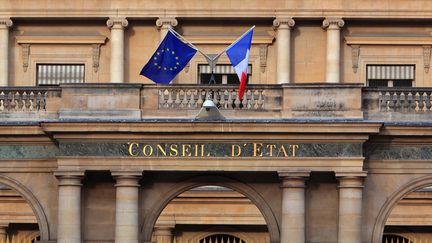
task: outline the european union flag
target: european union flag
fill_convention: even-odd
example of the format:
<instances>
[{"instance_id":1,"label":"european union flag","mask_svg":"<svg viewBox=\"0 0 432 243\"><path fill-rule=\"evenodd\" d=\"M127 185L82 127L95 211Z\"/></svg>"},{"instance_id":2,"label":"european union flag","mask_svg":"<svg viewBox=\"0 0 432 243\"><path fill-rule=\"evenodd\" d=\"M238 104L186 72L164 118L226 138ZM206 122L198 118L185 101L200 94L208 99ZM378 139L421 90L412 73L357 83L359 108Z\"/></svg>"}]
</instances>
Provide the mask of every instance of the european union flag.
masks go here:
<instances>
[{"instance_id":1,"label":"european union flag","mask_svg":"<svg viewBox=\"0 0 432 243\"><path fill-rule=\"evenodd\" d=\"M147 64L141 70L140 74L150 79L156 83L161 84L169 84L174 78L187 64L190 61L197 51L197 50L184 43L174 34L170 31L168 31L167 34Z\"/></svg>"}]
</instances>

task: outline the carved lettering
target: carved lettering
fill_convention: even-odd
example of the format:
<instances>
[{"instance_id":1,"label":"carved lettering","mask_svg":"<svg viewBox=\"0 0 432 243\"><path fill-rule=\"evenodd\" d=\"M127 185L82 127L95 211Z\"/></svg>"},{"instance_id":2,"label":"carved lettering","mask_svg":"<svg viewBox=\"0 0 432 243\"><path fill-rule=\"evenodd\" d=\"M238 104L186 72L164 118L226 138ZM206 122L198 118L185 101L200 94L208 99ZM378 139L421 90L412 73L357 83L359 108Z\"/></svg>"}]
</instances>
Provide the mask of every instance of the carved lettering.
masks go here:
<instances>
[{"instance_id":1,"label":"carved lettering","mask_svg":"<svg viewBox=\"0 0 432 243\"><path fill-rule=\"evenodd\" d=\"M134 147L138 148L139 144L137 143L131 143L130 142L128 151L130 156L134 156L134 157L138 156L138 152L134 153Z\"/></svg>"}]
</instances>

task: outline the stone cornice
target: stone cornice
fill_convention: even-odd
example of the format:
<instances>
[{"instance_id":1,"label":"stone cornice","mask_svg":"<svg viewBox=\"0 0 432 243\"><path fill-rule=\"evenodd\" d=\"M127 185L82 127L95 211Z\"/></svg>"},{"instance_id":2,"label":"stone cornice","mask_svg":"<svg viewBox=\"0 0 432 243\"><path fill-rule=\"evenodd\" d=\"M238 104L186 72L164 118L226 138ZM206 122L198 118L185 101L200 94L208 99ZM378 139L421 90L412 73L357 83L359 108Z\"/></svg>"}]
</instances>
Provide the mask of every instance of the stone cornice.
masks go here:
<instances>
[{"instance_id":1,"label":"stone cornice","mask_svg":"<svg viewBox=\"0 0 432 243\"><path fill-rule=\"evenodd\" d=\"M112 29L123 29L127 27L128 26L128 22L126 18L116 17L112 18L109 18L106 23L107 26Z\"/></svg>"},{"instance_id":2,"label":"stone cornice","mask_svg":"<svg viewBox=\"0 0 432 243\"><path fill-rule=\"evenodd\" d=\"M173 16L180 18L186 17L191 18L229 18L248 18L252 17L263 18L274 18L278 16L289 16L295 18L322 18L326 16L339 16L345 19L354 18L359 19L428 19L432 18L432 10L418 9L403 9L399 10L377 9L365 9L361 10L357 9L287 9L243 9L241 10L235 9L153 9L149 8L119 9L63 9L13 9L0 9L0 18L28 17L35 18L42 17L63 18L67 17L82 18L106 18L106 16L114 16L119 15L131 18L153 19L164 15Z\"/></svg>"},{"instance_id":3,"label":"stone cornice","mask_svg":"<svg viewBox=\"0 0 432 243\"><path fill-rule=\"evenodd\" d=\"M325 29L336 29L338 30L343 27L345 23L343 19L341 18L336 18L330 17L332 18L326 18L323 20L322 27Z\"/></svg>"},{"instance_id":4,"label":"stone cornice","mask_svg":"<svg viewBox=\"0 0 432 243\"><path fill-rule=\"evenodd\" d=\"M381 123L363 123L359 122L347 123L337 123L333 122L329 123L292 123L276 122L272 123L242 122L198 122L174 122L155 122L107 123L99 122L96 127L94 123L81 122L79 123L70 122L72 123L56 122L42 123L41 125L44 131L48 133L79 132L97 132L114 131L127 133L131 132L160 133L172 132L195 133L199 132L226 133L248 133L252 134L256 133L260 134L277 132L278 133L333 133L370 134L374 134L378 133L381 126Z\"/></svg>"},{"instance_id":5,"label":"stone cornice","mask_svg":"<svg viewBox=\"0 0 432 243\"><path fill-rule=\"evenodd\" d=\"M86 18L90 17L99 18L106 18L106 16L114 16L118 15L125 16L129 18L142 18L153 19L164 15L175 16L181 18L185 17L196 18L230 17L241 18L248 18L252 17L263 18L273 18L276 16L289 16L295 18L321 18L327 16L339 16L346 19L352 18L361 19L428 19L432 18L432 11L426 8L418 9L359 9L340 9L336 8L328 9L314 9L310 8L296 9L239 9L185 9L137 8L131 9L121 8L109 9L105 8L71 9L64 8L40 9L5 9L0 10L0 18L31 17L55 18L62 17Z\"/></svg>"}]
</instances>

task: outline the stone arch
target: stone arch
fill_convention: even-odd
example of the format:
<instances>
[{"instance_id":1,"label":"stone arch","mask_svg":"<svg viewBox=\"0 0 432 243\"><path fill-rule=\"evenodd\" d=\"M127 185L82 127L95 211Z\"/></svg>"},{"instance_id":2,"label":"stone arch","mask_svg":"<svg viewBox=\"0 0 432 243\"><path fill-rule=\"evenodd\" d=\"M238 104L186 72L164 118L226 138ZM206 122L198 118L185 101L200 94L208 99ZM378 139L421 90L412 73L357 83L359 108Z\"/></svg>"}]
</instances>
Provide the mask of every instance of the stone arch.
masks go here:
<instances>
[{"instance_id":1,"label":"stone arch","mask_svg":"<svg viewBox=\"0 0 432 243\"><path fill-rule=\"evenodd\" d=\"M381 208L375 223L372 234L372 243L381 243L384 230L385 224L391 212L400 200L408 194L416 190L432 185L432 176L429 175L415 179L403 185L402 188L395 192L389 197Z\"/></svg>"},{"instance_id":2,"label":"stone arch","mask_svg":"<svg viewBox=\"0 0 432 243\"><path fill-rule=\"evenodd\" d=\"M14 190L24 198L24 199L29 205L32 209L33 213L34 213L38 223L40 234L41 240L49 240L49 228L47 218L42 206L32 192L28 189L22 184L16 180L7 176L0 174L0 184L4 184Z\"/></svg>"},{"instance_id":3,"label":"stone arch","mask_svg":"<svg viewBox=\"0 0 432 243\"><path fill-rule=\"evenodd\" d=\"M229 188L238 192L246 196L259 209L265 220L270 237L270 243L280 243L280 237L279 226L275 216L271 208L263 197L251 187L245 183L224 176L210 175L206 176L197 176L185 181L180 182L167 192L164 198L162 198L156 203L152 205L150 214L145 218L142 230L144 241L151 241L151 237L155 223L165 207L175 198L182 193L199 186L214 185Z\"/></svg>"}]
</instances>

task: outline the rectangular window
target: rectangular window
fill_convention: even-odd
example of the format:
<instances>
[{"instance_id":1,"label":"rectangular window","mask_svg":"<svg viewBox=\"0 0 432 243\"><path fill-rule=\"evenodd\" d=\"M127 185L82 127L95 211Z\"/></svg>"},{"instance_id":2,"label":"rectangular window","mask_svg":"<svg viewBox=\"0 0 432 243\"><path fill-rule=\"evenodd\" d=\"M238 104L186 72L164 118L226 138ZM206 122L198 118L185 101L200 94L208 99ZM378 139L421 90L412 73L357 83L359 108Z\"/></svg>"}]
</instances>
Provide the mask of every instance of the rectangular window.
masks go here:
<instances>
[{"instance_id":1,"label":"rectangular window","mask_svg":"<svg viewBox=\"0 0 432 243\"><path fill-rule=\"evenodd\" d=\"M367 65L367 82L369 87L412 87L413 82L415 79L415 65Z\"/></svg>"},{"instance_id":2,"label":"rectangular window","mask_svg":"<svg viewBox=\"0 0 432 243\"><path fill-rule=\"evenodd\" d=\"M37 85L58 85L62 83L84 83L85 77L85 64L37 64Z\"/></svg>"},{"instance_id":3,"label":"rectangular window","mask_svg":"<svg viewBox=\"0 0 432 243\"><path fill-rule=\"evenodd\" d=\"M222 64L218 65L216 65L214 72L214 79L215 83L214 84L233 85L237 85L239 84L239 80L237 75L232 65ZM213 83L210 82L211 78L211 70L209 65L207 65L201 64L203 65L198 65L198 79L200 84L213 84ZM249 81L252 71L252 65L248 65L248 71L247 82Z\"/></svg>"}]
</instances>

